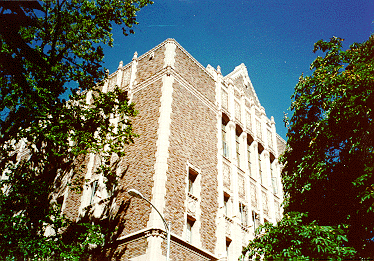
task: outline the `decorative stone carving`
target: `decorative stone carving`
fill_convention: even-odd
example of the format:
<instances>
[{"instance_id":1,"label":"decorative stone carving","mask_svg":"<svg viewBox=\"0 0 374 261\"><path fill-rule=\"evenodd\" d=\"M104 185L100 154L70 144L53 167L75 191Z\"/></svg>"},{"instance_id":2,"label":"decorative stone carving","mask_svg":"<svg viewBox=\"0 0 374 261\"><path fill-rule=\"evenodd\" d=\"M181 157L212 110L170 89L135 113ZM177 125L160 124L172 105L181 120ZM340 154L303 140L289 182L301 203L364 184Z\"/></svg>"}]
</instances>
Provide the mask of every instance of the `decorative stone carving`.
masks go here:
<instances>
[{"instance_id":1,"label":"decorative stone carving","mask_svg":"<svg viewBox=\"0 0 374 261\"><path fill-rule=\"evenodd\" d=\"M257 137L262 140L262 128L261 123L257 118L256 121L256 127Z\"/></svg>"},{"instance_id":2,"label":"decorative stone carving","mask_svg":"<svg viewBox=\"0 0 374 261\"><path fill-rule=\"evenodd\" d=\"M245 199L245 179L243 175L239 174L238 175L238 188L239 196L240 196Z\"/></svg>"},{"instance_id":3,"label":"decorative stone carving","mask_svg":"<svg viewBox=\"0 0 374 261\"><path fill-rule=\"evenodd\" d=\"M263 211L266 216L269 217L269 207L268 196L266 192L264 191L262 191L262 195L263 207Z\"/></svg>"},{"instance_id":4,"label":"decorative stone carving","mask_svg":"<svg viewBox=\"0 0 374 261\"><path fill-rule=\"evenodd\" d=\"M132 60L137 60L138 56L138 54L139 53L135 52Z\"/></svg>"},{"instance_id":5,"label":"decorative stone carving","mask_svg":"<svg viewBox=\"0 0 374 261\"><path fill-rule=\"evenodd\" d=\"M230 168L227 164L223 163L223 180L224 186L228 188L229 190L230 188L231 173Z\"/></svg>"},{"instance_id":6,"label":"decorative stone carving","mask_svg":"<svg viewBox=\"0 0 374 261\"><path fill-rule=\"evenodd\" d=\"M221 74L221 68L218 64L217 69L217 73L220 74Z\"/></svg>"},{"instance_id":7,"label":"decorative stone carving","mask_svg":"<svg viewBox=\"0 0 374 261\"><path fill-rule=\"evenodd\" d=\"M110 91L114 90L115 84L116 86L117 74L113 75L110 79L109 77L108 87L108 91Z\"/></svg>"},{"instance_id":8,"label":"decorative stone carving","mask_svg":"<svg viewBox=\"0 0 374 261\"><path fill-rule=\"evenodd\" d=\"M231 227L233 222L232 219L229 218L225 216L225 232L227 236L230 236L231 234Z\"/></svg>"},{"instance_id":9,"label":"decorative stone carving","mask_svg":"<svg viewBox=\"0 0 374 261\"><path fill-rule=\"evenodd\" d=\"M251 116L250 112L246 111L246 116L245 114L246 120L246 128L249 130L251 130L251 124L252 126L251 122L252 118L251 120Z\"/></svg>"},{"instance_id":10,"label":"decorative stone carving","mask_svg":"<svg viewBox=\"0 0 374 261\"><path fill-rule=\"evenodd\" d=\"M245 99L245 106L248 108L252 107L251 106L251 104L249 100Z\"/></svg>"},{"instance_id":11,"label":"decorative stone carving","mask_svg":"<svg viewBox=\"0 0 374 261\"><path fill-rule=\"evenodd\" d=\"M240 94L235 88L234 90L234 94L235 98L240 99Z\"/></svg>"},{"instance_id":12,"label":"decorative stone carving","mask_svg":"<svg viewBox=\"0 0 374 261\"><path fill-rule=\"evenodd\" d=\"M258 209L258 203L257 192L257 188L255 184L251 182L250 186L251 200L251 204L253 208Z\"/></svg>"},{"instance_id":13,"label":"decorative stone carving","mask_svg":"<svg viewBox=\"0 0 374 261\"><path fill-rule=\"evenodd\" d=\"M235 118L239 121L241 121L241 107L239 102L235 101Z\"/></svg>"},{"instance_id":14,"label":"decorative stone carving","mask_svg":"<svg viewBox=\"0 0 374 261\"><path fill-rule=\"evenodd\" d=\"M152 229L145 231L145 237L163 237L161 238L166 239L166 232L161 229L153 228Z\"/></svg>"},{"instance_id":15,"label":"decorative stone carving","mask_svg":"<svg viewBox=\"0 0 374 261\"><path fill-rule=\"evenodd\" d=\"M224 90L222 88L221 97L222 107L227 110L228 110L228 93Z\"/></svg>"},{"instance_id":16,"label":"decorative stone carving","mask_svg":"<svg viewBox=\"0 0 374 261\"><path fill-rule=\"evenodd\" d=\"M274 201L275 211L275 217L277 222L279 222L281 220L280 207L280 203L276 200Z\"/></svg>"},{"instance_id":17,"label":"decorative stone carving","mask_svg":"<svg viewBox=\"0 0 374 261\"><path fill-rule=\"evenodd\" d=\"M125 68L122 78L122 88L123 86L126 90L126 87L130 84L130 80L131 70L129 69L126 70Z\"/></svg>"},{"instance_id":18,"label":"decorative stone carving","mask_svg":"<svg viewBox=\"0 0 374 261\"><path fill-rule=\"evenodd\" d=\"M271 149L273 147L273 143L272 134L270 130L268 128L267 131L267 137L268 145Z\"/></svg>"},{"instance_id":19,"label":"decorative stone carving","mask_svg":"<svg viewBox=\"0 0 374 261\"><path fill-rule=\"evenodd\" d=\"M260 118L261 117L261 113L260 112L256 107L255 111L255 115Z\"/></svg>"},{"instance_id":20,"label":"decorative stone carving","mask_svg":"<svg viewBox=\"0 0 374 261\"><path fill-rule=\"evenodd\" d=\"M192 194L188 193L187 203L187 207L188 213L192 215L192 216L196 216L196 211L198 199L194 196Z\"/></svg>"}]
</instances>

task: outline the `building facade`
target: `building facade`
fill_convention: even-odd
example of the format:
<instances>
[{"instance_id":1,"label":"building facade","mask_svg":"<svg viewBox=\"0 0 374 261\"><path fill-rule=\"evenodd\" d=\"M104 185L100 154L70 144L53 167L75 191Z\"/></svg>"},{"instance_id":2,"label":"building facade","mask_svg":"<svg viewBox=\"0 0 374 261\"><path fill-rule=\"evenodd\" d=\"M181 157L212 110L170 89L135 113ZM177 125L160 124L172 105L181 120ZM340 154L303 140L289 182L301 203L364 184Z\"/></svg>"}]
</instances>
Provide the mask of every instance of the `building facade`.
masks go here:
<instances>
[{"instance_id":1,"label":"building facade","mask_svg":"<svg viewBox=\"0 0 374 261\"><path fill-rule=\"evenodd\" d=\"M116 85L127 92L131 102L134 102L139 113L132 121L134 132L141 136L127 150L127 155L121 160L117 171L120 176L116 205L120 210L121 233L113 247L114 255L122 260L165 260L166 246L164 224L156 211L143 200L131 197L126 191L136 189L149 199L171 225L171 260L238 260L242 250L255 235L255 229L265 221L275 222L281 218L281 205L283 197L280 178L281 167L277 160L285 146L285 141L277 134L273 117L268 118L256 95L244 64L239 65L230 74L223 76L218 66L217 70L209 65L205 68L173 39L168 39L139 57L135 53L132 61L126 65L121 62L117 70L110 75L103 89L108 91ZM74 208L79 209L77 216L89 205L94 205L109 195L101 188L104 182L94 174L95 154L87 158L86 185L81 195L65 195L64 211L68 212ZM96 206L96 210L100 215L100 207Z\"/></svg>"}]
</instances>

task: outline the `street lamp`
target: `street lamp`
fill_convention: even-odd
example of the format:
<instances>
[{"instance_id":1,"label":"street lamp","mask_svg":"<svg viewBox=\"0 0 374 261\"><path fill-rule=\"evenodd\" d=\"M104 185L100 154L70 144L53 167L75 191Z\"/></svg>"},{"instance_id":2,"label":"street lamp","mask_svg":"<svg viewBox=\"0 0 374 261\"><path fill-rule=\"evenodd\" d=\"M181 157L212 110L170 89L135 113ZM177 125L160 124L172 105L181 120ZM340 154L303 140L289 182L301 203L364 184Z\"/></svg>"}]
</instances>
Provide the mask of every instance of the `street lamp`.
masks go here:
<instances>
[{"instance_id":1,"label":"street lamp","mask_svg":"<svg viewBox=\"0 0 374 261\"><path fill-rule=\"evenodd\" d=\"M167 246L166 261L169 261L170 251L170 232L171 222L166 222L163 216L162 215L154 205L138 191L135 189L130 189L129 188L128 193L130 196L145 200L147 202L153 207L160 216L164 224L166 230L167 236Z\"/></svg>"}]
</instances>

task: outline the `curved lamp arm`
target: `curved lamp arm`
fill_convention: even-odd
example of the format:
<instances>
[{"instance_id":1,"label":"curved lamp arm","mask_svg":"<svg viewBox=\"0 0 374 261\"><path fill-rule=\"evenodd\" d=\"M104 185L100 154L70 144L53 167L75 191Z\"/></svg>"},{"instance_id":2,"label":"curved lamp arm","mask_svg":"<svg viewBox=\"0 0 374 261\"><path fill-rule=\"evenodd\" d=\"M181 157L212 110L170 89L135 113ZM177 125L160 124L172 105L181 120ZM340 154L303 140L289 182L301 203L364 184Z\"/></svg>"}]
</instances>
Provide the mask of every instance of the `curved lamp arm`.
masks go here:
<instances>
[{"instance_id":1,"label":"curved lamp arm","mask_svg":"<svg viewBox=\"0 0 374 261\"><path fill-rule=\"evenodd\" d=\"M129 195L137 198L145 200L147 202L154 208L161 218L164 224L166 230L167 236L167 255L166 260L169 261L170 251L170 229L171 223L169 222L168 224L162 215L156 207L146 198L138 191L134 189L129 189L128 192Z\"/></svg>"}]
</instances>

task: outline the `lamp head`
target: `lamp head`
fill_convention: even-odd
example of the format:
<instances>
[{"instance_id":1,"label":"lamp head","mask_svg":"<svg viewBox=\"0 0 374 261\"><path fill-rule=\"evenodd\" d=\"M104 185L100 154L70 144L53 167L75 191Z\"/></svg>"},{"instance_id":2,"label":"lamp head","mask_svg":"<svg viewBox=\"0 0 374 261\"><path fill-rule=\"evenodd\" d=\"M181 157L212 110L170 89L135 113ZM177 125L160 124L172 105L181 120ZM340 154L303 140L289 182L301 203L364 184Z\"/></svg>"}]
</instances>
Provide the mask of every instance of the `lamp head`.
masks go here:
<instances>
[{"instance_id":1,"label":"lamp head","mask_svg":"<svg viewBox=\"0 0 374 261\"><path fill-rule=\"evenodd\" d=\"M144 199L144 197L140 192L135 189L129 189L128 192L129 195L133 197L138 197L136 198Z\"/></svg>"}]
</instances>

